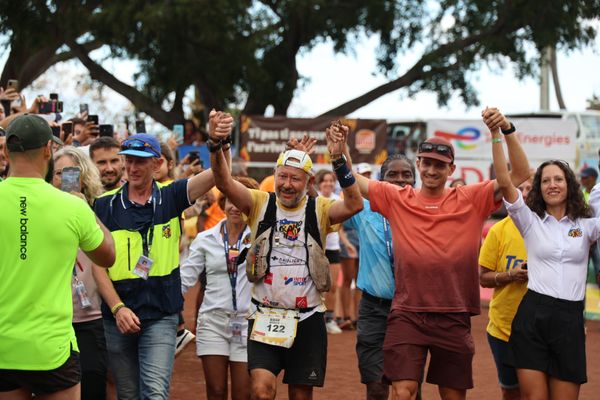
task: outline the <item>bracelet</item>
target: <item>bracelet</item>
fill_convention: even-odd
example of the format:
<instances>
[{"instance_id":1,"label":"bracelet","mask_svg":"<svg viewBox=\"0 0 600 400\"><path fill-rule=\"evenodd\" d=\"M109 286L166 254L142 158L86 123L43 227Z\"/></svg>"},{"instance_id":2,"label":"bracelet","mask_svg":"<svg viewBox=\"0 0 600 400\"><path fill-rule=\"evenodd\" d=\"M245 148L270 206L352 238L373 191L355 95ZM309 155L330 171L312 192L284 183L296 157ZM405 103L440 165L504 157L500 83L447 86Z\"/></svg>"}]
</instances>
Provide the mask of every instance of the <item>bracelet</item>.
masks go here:
<instances>
[{"instance_id":1,"label":"bracelet","mask_svg":"<svg viewBox=\"0 0 600 400\"><path fill-rule=\"evenodd\" d=\"M207 146L210 153L213 153L220 150L222 147L222 143L220 140L215 142L212 138L207 141Z\"/></svg>"},{"instance_id":2,"label":"bracelet","mask_svg":"<svg viewBox=\"0 0 600 400\"><path fill-rule=\"evenodd\" d=\"M118 311L122 308L126 306L125 305L123 302L119 302L111 308L111 312L114 317Z\"/></svg>"},{"instance_id":3,"label":"bracelet","mask_svg":"<svg viewBox=\"0 0 600 400\"><path fill-rule=\"evenodd\" d=\"M501 128L501 131L503 135L508 135L513 133L517 130L516 129L513 123L511 122L510 121L510 125L509 129L505 130Z\"/></svg>"},{"instance_id":4,"label":"bracelet","mask_svg":"<svg viewBox=\"0 0 600 400\"><path fill-rule=\"evenodd\" d=\"M502 141L502 139L500 138L492 138L492 142L493 144L497 143L501 143Z\"/></svg>"},{"instance_id":5,"label":"bracelet","mask_svg":"<svg viewBox=\"0 0 600 400\"><path fill-rule=\"evenodd\" d=\"M509 268L508 272L508 276L510 281L512 281L512 278L511 271Z\"/></svg>"},{"instance_id":6,"label":"bracelet","mask_svg":"<svg viewBox=\"0 0 600 400\"><path fill-rule=\"evenodd\" d=\"M226 138L221 140L221 144L223 145L230 144L232 143L232 139L231 135Z\"/></svg>"},{"instance_id":7,"label":"bracelet","mask_svg":"<svg viewBox=\"0 0 600 400\"><path fill-rule=\"evenodd\" d=\"M499 286L498 280L497 279L499 274L498 271L495 275L494 280L496 288L498 286Z\"/></svg>"}]
</instances>

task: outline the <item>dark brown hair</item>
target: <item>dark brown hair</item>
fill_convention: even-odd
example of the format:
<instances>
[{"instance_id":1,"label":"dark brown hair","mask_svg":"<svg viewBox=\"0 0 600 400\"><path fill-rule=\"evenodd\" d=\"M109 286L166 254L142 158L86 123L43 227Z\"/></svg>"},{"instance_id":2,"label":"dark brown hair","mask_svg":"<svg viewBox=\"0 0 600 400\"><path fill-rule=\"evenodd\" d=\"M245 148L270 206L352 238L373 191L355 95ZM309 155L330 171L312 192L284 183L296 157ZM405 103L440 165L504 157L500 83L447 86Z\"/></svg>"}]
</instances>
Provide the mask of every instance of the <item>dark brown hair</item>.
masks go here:
<instances>
[{"instance_id":1,"label":"dark brown hair","mask_svg":"<svg viewBox=\"0 0 600 400\"><path fill-rule=\"evenodd\" d=\"M541 188L541 178L543 170L546 166L555 165L563 171L567 184L566 213L571 220L582 218L586 218L591 216L591 211L585 200L579 184L574 173L569 166L567 162L560 160L549 160L541 164L537 169L534 176L531 190L527 198L526 203L532 211L536 213L540 218L544 217L546 209L546 204L543 198Z\"/></svg>"}]
</instances>

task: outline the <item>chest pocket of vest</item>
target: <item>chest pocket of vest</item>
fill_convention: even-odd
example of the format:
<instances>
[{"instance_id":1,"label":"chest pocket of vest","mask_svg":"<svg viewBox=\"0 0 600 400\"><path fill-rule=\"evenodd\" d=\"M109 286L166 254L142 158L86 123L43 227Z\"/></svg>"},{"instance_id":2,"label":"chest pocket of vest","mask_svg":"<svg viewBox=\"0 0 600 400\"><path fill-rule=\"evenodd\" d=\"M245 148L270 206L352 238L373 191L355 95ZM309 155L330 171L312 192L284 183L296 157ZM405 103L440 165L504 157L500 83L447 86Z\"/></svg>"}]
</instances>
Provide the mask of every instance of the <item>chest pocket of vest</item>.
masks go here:
<instances>
[{"instance_id":1,"label":"chest pocket of vest","mask_svg":"<svg viewBox=\"0 0 600 400\"><path fill-rule=\"evenodd\" d=\"M316 213L316 198L309 197L306 204L305 215L306 222L305 231L305 245L309 274L319 292L327 292L331 287L331 279L329 271L329 262L325 254L321 241ZM263 218L258 225L257 235L246 257L246 270L249 282L255 282L265 277L269 272L269 262L274 231L276 227L276 201L275 194L271 193L268 200L267 209Z\"/></svg>"}]
</instances>

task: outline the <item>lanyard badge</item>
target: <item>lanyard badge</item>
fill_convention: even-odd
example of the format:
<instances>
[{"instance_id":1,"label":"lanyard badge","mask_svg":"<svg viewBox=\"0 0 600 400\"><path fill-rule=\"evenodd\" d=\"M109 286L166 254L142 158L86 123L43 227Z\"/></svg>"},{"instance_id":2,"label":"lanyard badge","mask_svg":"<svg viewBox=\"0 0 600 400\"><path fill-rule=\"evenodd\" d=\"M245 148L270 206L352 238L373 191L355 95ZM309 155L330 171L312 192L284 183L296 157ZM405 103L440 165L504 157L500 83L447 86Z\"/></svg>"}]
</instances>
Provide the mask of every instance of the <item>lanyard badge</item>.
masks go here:
<instances>
[{"instance_id":1,"label":"lanyard badge","mask_svg":"<svg viewBox=\"0 0 600 400\"><path fill-rule=\"evenodd\" d=\"M237 312L237 298L236 291L238 270L237 261L240 252L242 239L244 231L240 232L236 248L229 248L229 238L228 234L226 221L224 221L222 227L223 225L223 230L224 248L226 264L232 290L232 304L234 312Z\"/></svg>"}]
</instances>

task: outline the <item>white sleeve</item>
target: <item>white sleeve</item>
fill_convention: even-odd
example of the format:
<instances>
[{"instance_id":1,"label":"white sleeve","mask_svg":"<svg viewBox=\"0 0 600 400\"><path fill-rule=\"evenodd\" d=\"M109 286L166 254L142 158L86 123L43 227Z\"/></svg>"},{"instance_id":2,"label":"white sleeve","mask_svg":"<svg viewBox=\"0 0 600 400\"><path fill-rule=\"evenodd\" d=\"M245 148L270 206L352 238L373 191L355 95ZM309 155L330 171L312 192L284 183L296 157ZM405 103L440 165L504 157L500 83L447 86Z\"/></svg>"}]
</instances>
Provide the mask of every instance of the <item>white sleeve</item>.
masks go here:
<instances>
[{"instance_id":1,"label":"white sleeve","mask_svg":"<svg viewBox=\"0 0 600 400\"><path fill-rule=\"evenodd\" d=\"M518 190L518 196L517 200L513 203L509 203L506 199L503 199L506 209L511 218L521 234L525 238L528 232L531 227L533 222L534 214L531 210L526 204L523 198L521 191Z\"/></svg>"},{"instance_id":2,"label":"white sleeve","mask_svg":"<svg viewBox=\"0 0 600 400\"><path fill-rule=\"evenodd\" d=\"M190 253L188 257L182 265L180 269L182 295L195 285L198 280L200 275L205 270L205 254L202 245L202 237L198 236L192 243L190 246Z\"/></svg>"}]
</instances>

